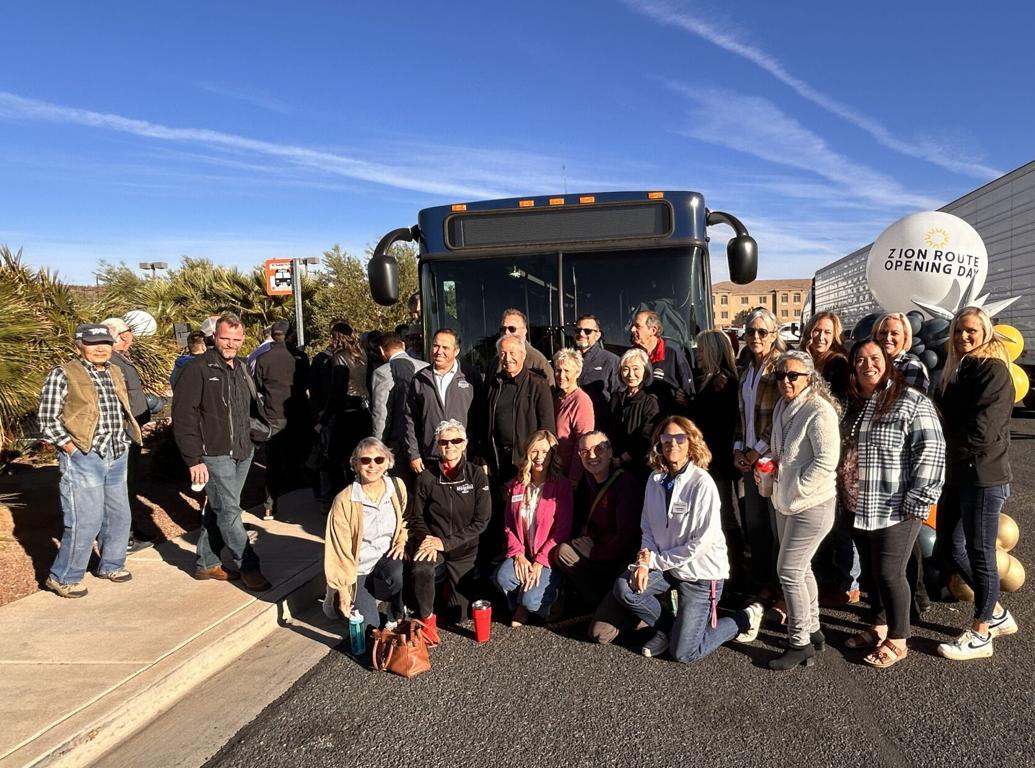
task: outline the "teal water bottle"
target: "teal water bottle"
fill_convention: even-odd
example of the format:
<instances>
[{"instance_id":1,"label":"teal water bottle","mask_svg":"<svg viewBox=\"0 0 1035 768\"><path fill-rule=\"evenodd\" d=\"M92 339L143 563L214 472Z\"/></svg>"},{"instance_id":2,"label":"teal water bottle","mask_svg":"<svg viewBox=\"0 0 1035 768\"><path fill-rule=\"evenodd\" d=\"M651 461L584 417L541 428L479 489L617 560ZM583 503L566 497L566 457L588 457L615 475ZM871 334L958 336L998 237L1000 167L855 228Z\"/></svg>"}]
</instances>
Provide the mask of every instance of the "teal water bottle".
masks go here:
<instances>
[{"instance_id":1,"label":"teal water bottle","mask_svg":"<svg viewBox=\"0 0 1035 768\"><path fill-rule=\"evenodd\" d=\"M365 653L366 648L364 626L364 618L355 607L351 612L349 618L349 632L351 651L354 656L359 656Z\"/></svg>"}]
</instances>

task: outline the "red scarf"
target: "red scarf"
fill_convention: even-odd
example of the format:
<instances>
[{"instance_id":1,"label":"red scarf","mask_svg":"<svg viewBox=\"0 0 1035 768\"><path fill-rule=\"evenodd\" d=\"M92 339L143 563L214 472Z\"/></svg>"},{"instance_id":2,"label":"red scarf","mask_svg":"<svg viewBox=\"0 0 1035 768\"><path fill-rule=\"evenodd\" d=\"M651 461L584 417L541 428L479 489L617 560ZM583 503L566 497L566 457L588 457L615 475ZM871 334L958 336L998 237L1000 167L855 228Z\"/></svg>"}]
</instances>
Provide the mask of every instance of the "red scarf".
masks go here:
<instances>
[{"instance_id":1,"label":"red scarf","mask_svg":"<svg viewBox=\"0 0 1035 768\"><path fill-rule=\"evenodd\" d=\"M654 350L648 356L651 364L654 365L665 359L665 344L662 337L657 337L657 344Z\"/></svg>"}]
</instances>

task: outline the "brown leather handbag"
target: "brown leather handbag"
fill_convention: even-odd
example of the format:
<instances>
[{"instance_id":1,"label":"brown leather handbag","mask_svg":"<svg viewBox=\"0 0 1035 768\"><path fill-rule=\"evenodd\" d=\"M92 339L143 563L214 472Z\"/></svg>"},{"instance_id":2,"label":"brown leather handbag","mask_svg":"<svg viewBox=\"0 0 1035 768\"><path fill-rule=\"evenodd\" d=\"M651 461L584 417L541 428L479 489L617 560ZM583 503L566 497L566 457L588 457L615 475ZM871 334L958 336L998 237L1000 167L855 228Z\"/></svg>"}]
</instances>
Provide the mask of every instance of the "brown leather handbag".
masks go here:
<instances>
[{"instance_id":1,"label":"brown leather handbag","mask_svg":"<svg viewBox=\"0 0 1035 768\"><path fill-rule=\"evenodd\" d=\"M383 672L391 672L408 679L415 677L430 670L431 666L429 653L422 622L414 619L401 620L395 630L373 630L372 665L375 670Z\"/></svg>"}]
</instances>

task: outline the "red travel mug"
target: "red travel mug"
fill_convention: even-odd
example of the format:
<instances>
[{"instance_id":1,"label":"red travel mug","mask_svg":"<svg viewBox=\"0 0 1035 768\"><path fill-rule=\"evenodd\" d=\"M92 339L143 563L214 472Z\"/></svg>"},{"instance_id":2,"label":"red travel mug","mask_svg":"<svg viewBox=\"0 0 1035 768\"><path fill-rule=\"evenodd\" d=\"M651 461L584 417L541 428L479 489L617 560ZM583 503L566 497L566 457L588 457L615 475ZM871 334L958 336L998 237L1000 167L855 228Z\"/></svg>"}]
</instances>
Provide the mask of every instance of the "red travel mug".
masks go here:
<instances>
[{"instance_id":1,"label":"red travel mug","mask_svg":"<svg viewBox=\"0 0 1035 768\"><path fill-rule=\"evenodd\" d=\"M491 628L491 602L487 600L478 600L472 603L471 608L472 616L474 624L475 638L478 643L484 643L489 641Z\"/></svg>"}]
</instances>

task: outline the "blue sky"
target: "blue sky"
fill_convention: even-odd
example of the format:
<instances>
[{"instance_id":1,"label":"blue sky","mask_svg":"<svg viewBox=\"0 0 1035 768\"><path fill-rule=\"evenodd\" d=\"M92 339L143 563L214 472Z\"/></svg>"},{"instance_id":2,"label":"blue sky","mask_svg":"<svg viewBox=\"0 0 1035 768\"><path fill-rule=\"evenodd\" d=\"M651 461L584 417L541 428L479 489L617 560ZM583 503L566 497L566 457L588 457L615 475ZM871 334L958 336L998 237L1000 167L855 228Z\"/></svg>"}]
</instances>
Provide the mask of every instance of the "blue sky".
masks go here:
<instances>
[{"instance_id":1,"label":"blue sky","mask_svg":"<svg viewBox=\"0 0 1035 768\"><path fill-rule=\"evenodd\" d=\"M423 3L267 2L162 2L24 3L7 5L0 34L0 242L75 282L90 282L98 262L178 261L182 254L248 267L268 258L317 255L336 242L358 254L392 228L414 224L420 207L488 197L627 189L690 189L702 192L708 205L742 217L760 244L760 278L796 277L866 244L900 215L942 205L1034 158L1031 29L1035 11L1017 2L988 13L966 3L737 3L630 0ZM725 275L721 248L716 248L716 280Z\"/></svg>"}]
</instances>

